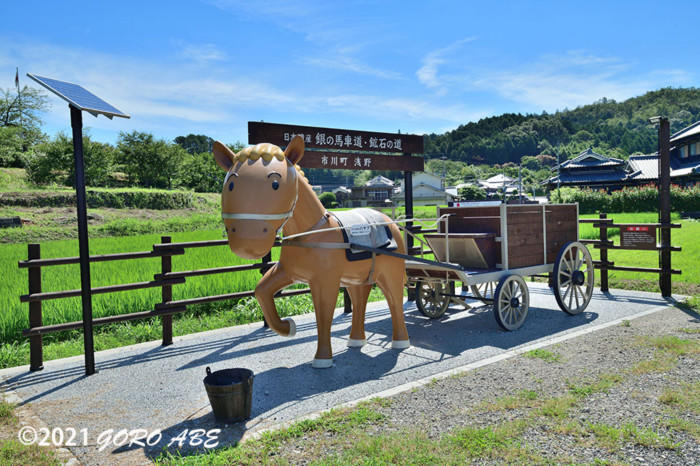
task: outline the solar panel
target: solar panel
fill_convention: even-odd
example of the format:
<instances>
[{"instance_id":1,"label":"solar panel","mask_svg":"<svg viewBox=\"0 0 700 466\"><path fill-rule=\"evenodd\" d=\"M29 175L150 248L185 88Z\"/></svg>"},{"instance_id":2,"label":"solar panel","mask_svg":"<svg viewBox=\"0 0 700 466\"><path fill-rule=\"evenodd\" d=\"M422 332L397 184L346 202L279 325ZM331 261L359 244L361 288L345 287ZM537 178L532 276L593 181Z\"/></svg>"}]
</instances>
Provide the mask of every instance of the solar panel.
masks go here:
<instances>
[{"instance_id":1,"label":"solar panel","mask_svg":"<svg viewBox=\"0 0 700 466\"><path fill-rule=\"evenodd\" d=\"M80 85L27 73L27 76L65 100L71 105L81 110L87 111L96 117L101 114L111 119L115 116L125 118L130 118L130 116L124 113L87 90Z\"/></svg>"}]
</instances>

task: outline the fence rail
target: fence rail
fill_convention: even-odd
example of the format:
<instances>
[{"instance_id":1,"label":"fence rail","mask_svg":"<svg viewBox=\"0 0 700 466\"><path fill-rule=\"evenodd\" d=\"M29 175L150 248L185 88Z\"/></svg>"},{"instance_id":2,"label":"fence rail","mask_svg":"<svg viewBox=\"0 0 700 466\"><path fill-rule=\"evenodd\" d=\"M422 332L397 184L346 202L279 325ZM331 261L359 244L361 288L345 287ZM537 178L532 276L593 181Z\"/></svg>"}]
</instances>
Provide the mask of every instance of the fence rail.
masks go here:
<instances>
[{"instance_id":1,"label":"fence rail","mask_svg":"<svg viewBox=\"0 0 700 466\"><path fill-rule=\"evenodd\" d=\"M110 285L91 288L91 294L112 293L157 287L161 287L161 301L154 304L153 309L138 312L102 317L93 319L93 326L149 318L160 317L162 324L162 342L163 346L172 344L172 315L188 310L187 306L254 296L253 290L210 296L204 296L178 300L172 300L172 286L186 284L186 279L191 277L258 270L263 274L276 263L269 254L258 263L183 271L172 271L172 257L185 254L188 249L223 246L228 244L226 239L217 240L173 243L171 237L162 235L160 243L153 245L153 249L148 251L96 255L90 256L90 262L98 262L161 258L161 272L154 275L152 281ZM82 321L43 325L42 301L80 296L82 290L71 290L44 292L42 288L41 269L46 267L79 263L79 257L51 258L41 258L40 244L28 244L28 260L19 261L18 267L28 269L28 294L20 295L20 301L29 303L29 328L22 331L30 340L30 371L43 369L42 335L57 332L81 328ZM624 227L630 224L616 224L603 213L598 219L580 219L580 223L592 224L594 228L600 228L600 240L580 240L585 244L600 250L600 261L594 261L594 267L601 271L601 291L608 291L608 271L615 270L663 274L665 269L620 266L608 260L608 250L629 249L616 245L608 239L608 229ZM310 293L308 288L282 290L275 297L286 297ZM663 229L680 228L679 224L650 223L645 225ZM409 255L429 254L433 252L417 246L409 248ZM436 233L437 229L423 229L419 226L411 226L413 234ZM346 313L351 311L349 295L344 289L344 306ZM657 250L681 251L680 247L663 247L656 244ZM680 275L681 270L671 269L667 273ZM280 243L276 241L273 247L279 247Z\"/></svg>"},{"instance_id":2,"label":"fence rail","mask_svg":"<svg viewBox=\"0 0 700 466\"><path fill-rule=\"evenodd\" d=\"M594 268L600 269L600 283L601 291L605 292L609 291L608 276L608 271L626 271L659 274L660 277L665 274L682 274L681 270L671 268L671 263L669 257L667 268L664 268L660 257L658 268L652 268L616 265L614 262L608 260L608 250L645 250L670 251L677 252L682 250L682 248L668 245L661 245L657 242L652 248L629 247L620 245L615 245L614 242L608 239L608 230L614 228L620 228L642 226L655 228L668 231L668 240L670 244L670 233L671 229L681 228L681 224L667 223L641 223L637 224L621 223L614 223L612 219L607 218L607 214L601 213L597 219L579 219L579 223L584 224L592 224L592 227L600 229L600 239L584 240L579 240L584 244L593 246L593 248L600 250L600 261L594 261Z\"/></svg>"},{"instance_id":3,"label":"fence rail","mask_svg":"<svg viewBox=\"0 0 700 466\"><path fill-rule=\"evenodd\" d=\"M161 301L154 304L153 309L125 314L93 318L93 325L101 325L134 320L160 317L162 325L162 342L164 346L172 344L172 315L186 311L188 306L205 303L250 297L254 296L253 290L210 296L204 296L178 300L173 300L172 286L186 284L187 278L191 277L258 270L263 274L278 262L271 260L271 253L264 257L259 263L181 271L172 271L172 257L185 254L188 249L223 246L228 244L227 239L173 243L171 236L162 236L160 243L153 245L152 251L147 251L94 255L90 256L90 262L101 262L161 258L161 272L154 274L152 281L110 285L91 288L91 294L101 294L161 287ZM69 322L43 326L42 301L69 298L81 295L81 290L42 291L41 268L62 265L79 264L79 257L41 258L40 244L28 244L28 259L19 261L17 266L28 269L28 293L20 296L20 301L29 303L29 328L23 330L22 334L30 339L30 370L35 371L43 368L43 345L42 336L46 334L82 328L82 321ZM307 294L311 290L304 288L282 290L274 296L285 297ZM422 230L420 226L414 226L410 229L415 233L423 233L436 232L435 228ZM345 312L351 312L349 295L343 290ZM411 248L409 253L416 255L421 254L421 248ZM275 241L274 247L280 247L279 241Z\"/></svg>"}]
</instances>

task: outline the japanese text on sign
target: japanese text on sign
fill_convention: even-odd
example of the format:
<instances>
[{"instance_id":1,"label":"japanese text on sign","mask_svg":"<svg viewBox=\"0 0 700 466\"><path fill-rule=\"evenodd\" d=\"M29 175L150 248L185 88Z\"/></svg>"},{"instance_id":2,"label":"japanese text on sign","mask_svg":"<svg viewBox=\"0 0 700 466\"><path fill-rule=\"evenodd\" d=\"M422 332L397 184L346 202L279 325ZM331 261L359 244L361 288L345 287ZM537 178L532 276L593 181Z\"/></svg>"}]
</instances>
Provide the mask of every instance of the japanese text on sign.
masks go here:
<instances>
[{"instance_id":1,"label":"japanese text on sign","mask_svg":"<svg viewBox=\"0 0 700 466\"><path fill-rule=\"evenodd\" d=\"M638 249L656 249L656 227L645 225L627 225L620 228L620 242L622 247Z\"/></svg>"},{"instance_id":2,"label":"japanese text on sign","mask_svg":"<svg viewBox=\"0 0 700 466\"><path fill-rule=\"evenodd\" d=\"M402 150L402 142L400 138L392 139L388 138L368 137L365 141L361 135L339 134L329 134L321 132L317 132L314 134L295 133L285 132L282 139L286 142L290 141L296 136L300 136L307 144L313 141L316 146L327 148L341 148L357 150L365 149L366 150L380 150L384 149L395 150Z\"/></svg>"}]
</instances>

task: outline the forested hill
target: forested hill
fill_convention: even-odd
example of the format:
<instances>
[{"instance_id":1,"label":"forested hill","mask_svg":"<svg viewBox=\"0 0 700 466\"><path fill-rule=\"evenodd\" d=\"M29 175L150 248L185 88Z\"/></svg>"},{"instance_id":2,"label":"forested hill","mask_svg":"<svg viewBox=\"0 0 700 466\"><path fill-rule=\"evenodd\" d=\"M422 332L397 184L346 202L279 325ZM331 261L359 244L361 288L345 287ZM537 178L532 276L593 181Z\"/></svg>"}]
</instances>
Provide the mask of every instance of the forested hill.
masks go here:
<instances>
[{"instance_id":1,"label":"forested hill","mask_svg":"<svg viewBox=\"0 0 700 466\"><path fill-rule=\"evenodd\" d=\"M472 163L501 164L507 162L518 162L523 155L557 154L564 159L569 158L592 146L598 152L609 156L625 158L634 153L649 153L656 150L657 140L656 130L649 124L648 118L658 115L669 117L672 133L700 119L700 88L665 88L620 102L604 98L592 104L551 114L544 113L537 115L505 114L462 125L456 129L441 135L432 134L426 137L425 155L429 158L446 156L450 159Z\"/></svg>"}]
</instances>

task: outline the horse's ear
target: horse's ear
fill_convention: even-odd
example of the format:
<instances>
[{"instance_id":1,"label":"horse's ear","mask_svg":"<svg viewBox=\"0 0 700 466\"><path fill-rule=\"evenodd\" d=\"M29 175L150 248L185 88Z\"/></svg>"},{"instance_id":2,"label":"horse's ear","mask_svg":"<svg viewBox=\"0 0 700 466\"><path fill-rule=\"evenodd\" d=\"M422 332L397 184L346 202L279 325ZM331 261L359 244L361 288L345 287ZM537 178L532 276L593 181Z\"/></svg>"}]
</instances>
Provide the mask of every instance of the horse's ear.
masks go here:
<instances>
[{"instance_id":1,"label":"horse's ear","mask_svg":"<svg viewBox=\"0 0 700 466\"><path fill-rule=\"evenodd\" d=\"M297 164L302 158L304 154L305 145L302 137L297 134L292 140L286 148L285 153L285 157L293 164Z\"/></svg>"},{"instance_id":2,"label":"horse's ear","mask_svg":"<svg viewBox=\"0 0 700 466\"><path fill-rule=\"evenodd\" d=\"M224 171L228 171L233 166L233 162L235 155L230 149L219 141L215 141L213 145L213 149L214 157L217 163Z\"/></svg>"}]
</instances>

